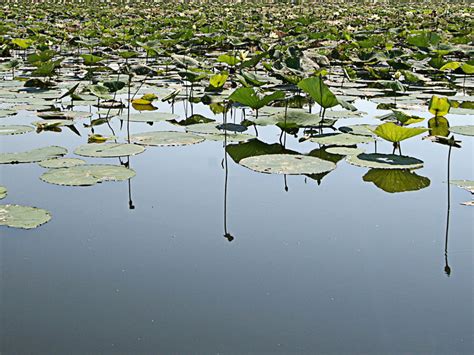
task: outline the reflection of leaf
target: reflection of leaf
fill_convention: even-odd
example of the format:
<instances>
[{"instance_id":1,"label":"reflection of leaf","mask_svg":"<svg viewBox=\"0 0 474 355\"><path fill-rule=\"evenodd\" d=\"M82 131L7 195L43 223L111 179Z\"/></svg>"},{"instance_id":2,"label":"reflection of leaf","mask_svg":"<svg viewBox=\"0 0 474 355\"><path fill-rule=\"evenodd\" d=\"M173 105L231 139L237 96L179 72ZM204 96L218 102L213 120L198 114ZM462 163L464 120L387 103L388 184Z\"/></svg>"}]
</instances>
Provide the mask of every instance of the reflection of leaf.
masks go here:
<instances>
[{"instance_id":1,"label":"reflection of leaf","mask_svg":"<svg viewBox=\"0 0 474 355\"><path fill-rule=\"evenodd\" d=\"M415 173L405 169L394 169L390 170L386 169L371 169L364 175L363 180L367 182L372 182L379 188L390 193L394 193L419 190L428 187L430 184L430 180L426 177L420 176Z\"/></svg>"},{"instance_id":2,"label":"reflection of leaf","mask_svg":"<svg viewBox=\"0 0 474 355\"><path fill-rule=\"evenodd\" d=\"M323 81L321 77L318 76L316 77L307 78L302 80L298 83L298 87L307 93L322 107L327 109L335 106L339 105L339 101Z\"/></svg>"},{"instance_id":3,"label":"reflection of leaf","mask_svg":"<svg viewBox=\"0 0 474 355\"><path fill-rule=\"evenodd\" d=\"M391 122L389 122L378 126L373 132L378 136L388 141L397 143L425 132L428 130L424 128L412 128L402 127L395 124Z\"/></svg>"},{"instance_id":4,"label":"reflection of leaf","mask_svg":"<svg viewBox=\"0 0 474 355\"><path fill-rule=\"evenodd\" d=\"M430 130L430 135L433 136L437 136L448 137L449 135L449 124L448 120L444 117L433 117L435 118L431 118L428 122L428 126Z\"/></svg>"}]
</instances>

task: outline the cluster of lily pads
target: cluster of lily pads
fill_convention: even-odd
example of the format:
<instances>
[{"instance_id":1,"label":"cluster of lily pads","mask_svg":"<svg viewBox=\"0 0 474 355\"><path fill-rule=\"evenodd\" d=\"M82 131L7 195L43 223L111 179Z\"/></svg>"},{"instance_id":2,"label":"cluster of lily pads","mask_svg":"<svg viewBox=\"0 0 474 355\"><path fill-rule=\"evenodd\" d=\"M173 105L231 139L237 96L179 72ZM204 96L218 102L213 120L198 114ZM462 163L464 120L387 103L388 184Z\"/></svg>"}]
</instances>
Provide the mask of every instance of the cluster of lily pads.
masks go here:
<instances>
[{"instance_id":1,"label":"cluster of lily pads","mask_svg":"<svg viewBox=\"0 0 474 355\"><path fill-rule=\"evenodd\" d=\"M200 143L207 140L224 142L225 152L238 164L261 173L306 175L320 182L344 157L349 164L372 169L362 178L389 192L420 190L430 184L429 179L412 172L424 165L419 158L402 155L401 142L421 134L433 142L459 148L461 144L453 135L474 136L474 125L449 125L448 114L470 115L474 112L473 86L472 6L447 3L433 10L425 5L352 6L342 2L327 4L258 4L224 3L217 7L207 3L153 3L137 1L127 7L113 2L105 7L99 2L58 4L21 2L0 6L0 76L0 136L70 130L79 136L84 129L88 132L87 143L73 150L76 156L101 158L127 157L142 153L150 146L179 146ZM55 145L18 153L0 153L0 164L38 163L49 170L40 176L42 181L58 185L89 186L99 182L130 180L136 173L126 165L89 164L76 157L64 157L68 150ZM0 224L31 229L51 219L48 211L19 205L1 205ZM343 125L341 121L368 116L356 108L355 100L369 100L385 111L378 124ZM166 122L175 129L130 134L130 124ZM391 153L368 153L359 145L375 143L380 138L393 144ZM259 132L266 126L278 127L281 133L278 142L268 143L259 140ZM287 148L286 140L294 137L301 143L318 145L306 155ZM24 110L36 116L35 121L8 125L8 120ZM413 111L428 111L434 116L424 124L424 118L413 115ZM194 113L195 107L206 108L212 117ZM185 117L175 114L176 106L183 104ZM113 130L113 121L120 121L120 132ZM110 135L98 134L97 130L110 130ZM168 112L162 110L167 102Z\"/></svg>"}]
</instances>

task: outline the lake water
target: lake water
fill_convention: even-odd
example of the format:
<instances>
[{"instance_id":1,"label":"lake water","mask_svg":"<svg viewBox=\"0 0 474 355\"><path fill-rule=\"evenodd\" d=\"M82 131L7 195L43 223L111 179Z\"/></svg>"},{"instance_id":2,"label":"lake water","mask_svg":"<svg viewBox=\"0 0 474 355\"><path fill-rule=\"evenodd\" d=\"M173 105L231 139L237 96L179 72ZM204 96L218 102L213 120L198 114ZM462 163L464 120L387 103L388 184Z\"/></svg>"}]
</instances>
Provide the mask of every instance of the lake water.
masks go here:
<instances>
[{"instance_id":1,"label":"lake water","mask_svg":"<svg viewBox=\"0 0 474 355\"><path fill-rule=\"evenodd\" d=\"M10 192L2 202L42 207L52 212L52 221L32 231L2 227L0 241L0 354L122 354L347 353L431 353L438 354L473 353L474 315L473 209L459 204L471 200L471 194L452 185L450 197L448 259L451 275L445 273L445 245L448 210L447 161L448 147L422 140L420 135L402 143L403 153L424 160L425 166L416 173L431 180L430 186L419 191L390 194L361 179L368 170L339 161L337 169L324 177L320 184L306 176L287 176L279 175L262 174L246 169L228 158L226 207L224 201L226 171L222 164L224 150L222 142L209 141L185 147L148 147L146 152L130 158L130 166L138 173L131 181L102 183L91 187L69 187L46 184L38 178L46 170L35 164L1 165L1 182ZM82 128L82 138L65 128L61 134L49 132L0 137L1 151L20 151L53 144L72 149L86 142L88 132ZM451 179L473 179L473 139L465 136L455 136L462 141L462 149L452 149ZM148 130L179 129L167 123L155 124L131 123L132 134ZM259 138L266 143L278 143L279 129L260 127ZM304 154L318 147L315 143L300 143L288 136L288 147ZM1 123L28 123L38 119L25 111ZM451 125L471 124L472 116L449 116ZM375 105L359 100L355 105L373 117ZM339 125L380 121L364 118L338 121ZM391 154L392 145L379 141L376 150ZM85 159L89 162L119 164L119 159ZM118 119L112 123L118 135L123 136ZM373 143L359 146L372 153L375 147ZM110 134L105 125L98 128L96 133ZM233 241L225 239L224 220ZM176 112L183 115L183 105L176 103ZM162 103L159 110L169 112L169 106ZM195 112L209 113L196 105Z\"/></svg>"}]
</instances>

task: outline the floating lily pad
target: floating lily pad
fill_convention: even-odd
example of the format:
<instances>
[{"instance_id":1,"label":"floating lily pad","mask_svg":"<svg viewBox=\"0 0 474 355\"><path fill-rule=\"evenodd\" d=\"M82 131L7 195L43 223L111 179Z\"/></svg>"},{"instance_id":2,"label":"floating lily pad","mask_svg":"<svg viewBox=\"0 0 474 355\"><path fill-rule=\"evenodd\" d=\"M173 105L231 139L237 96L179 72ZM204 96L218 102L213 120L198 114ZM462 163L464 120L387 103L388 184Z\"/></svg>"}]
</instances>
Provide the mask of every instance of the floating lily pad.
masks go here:
<instances>
[{"instance_id":1,"label":"floating lily pad","mask_svg":"<svg viewBox=\"0 0 474 355\"><path fill-rule=\"evenodd\" d=\"M0 205L0 225L16 228L28 229L32 229L37 227L48 222L51 218L51 214L46 210L34 207L15 205Z\"/></svg>"},{"instance_id":2,"label":"floating lily pad","mask_svg":"<svg viewBox=\"0 0 474 355\"><path fill-rule=\"evenodd\" d=\"M7 190L4 186L0 186L0 199L2 199L6 197L7 195Z\"/></svg>"},{"instance_id":3,"label":"floating lily pad","mask_svg":"<svg viewBox=\"0 0 474 355\"><path fill-rule=\"evenodd\" d=\"M65 168L52 169L44 173L39 179L52 184L72 186L89 186L106 181L121 181L129 179L136 175L135 171L122 166L110 165L81 165Z\"/></svg>"},{"instance_id":4,"label":"floating lily pad","mask_svg":"<svg viewBox=\"0 0 474 355\"><path fill-rule=\"evenodd\" d=\"M347 146L357 144L374 142L374 139L372 137L357 135L342 133L326 133L309 138L310 141L324 145L328 145Z\"/></svg>"},{"instance_id":5,"label":"floating lily pad","mask_svg":"<svg viewBox=\"0 0 474 355\"><path fill-rule=\"evenodd\" d=\"M330 171L336 168L335 164L331 162L317 158L309 156L285 154L271 154L267 155L262 155L245 158L240 161L240 164L252 170L263 173L276 174L300 175L303 174L317 174Z\"/></svg>"},{"instance_id":6,"label":"floating lily pad","mask_svg":"<svg viewBox=\"0 0 474 355\"><path fill-rule=\"evenodd\" d=\"M254 139L247 142L241 142L238 144L234 144L226 146L226 151L235 162L238 163L243 159L250 157L263 155L276 154L299 154L297 153L286 149L281 145L276 143L272 144L268 144L258 140L259 139Z\"/></svg>"},{"instance_id":7,"label":"floating lily pad","mask_svg":"<svg viewBox=\"0 0 474 355\"><path fill-rule=\"evenodd\" d=\"M449 128L449 131L452 133L468 136L474 136L474 125L467 125L463 126L454 126Z\"/></svg>"},{"instance_id":8,"label":"floating lily pad","mask_svg":"<svg viewBox=\"0 0 474 355\"><path fill-rule=\"evenodd\" d=\"M367 182L372 182L379 188L390 193L395 193L420 190L429 186L431 181L426 177L420 176L415 173L405 169L393 169L389 170L385 169L371 169L364 175L363 180Z\"/></svg>"},{"instance_id":9,"label":"floating lily pad","mask_svg":"<svg viewBox=\"0 0 474 355\"><path fill-rule=\"evenodd\" d=\"M470 180L450 180L450 184L452 184L464 189L472 193L474 193L474 181Z\"/></svg>"},{"instance_id":10,"label":"floating lily pad","mask_svg":"<svg viewBox=\"0 0 474 355\"><path fill-rule=\"evenodd\" d=\"M0 135L14 135L27 133L35 130L34 129L34 128L30 126L22 125L0 125Z\"/></svg>"},{"instance_id":11,"label":"floating lily pad","mask_svg":"<svg viewBox=\"0 0 474 355\"><path fill-rule=\"evenodd\" d=\"M302 127L312 127L319 126L321 121L321 117L317 114L311 114L306 111L302 109L288 109L286 113L286 120L285 119L285 108L280 108L268 107L265 112L269 115L259 115L259 118L256 118L250 115L247 119L257 125L261 126L278 125L276 124L284 125L285 121L287 126Z\"/></svg>"},{"instance_id":12,"label":"floating lily pad","mask_svg":"<svg viewBox=\"0 0 474 355\"><path fill-rule=\"evenodd\" d=\"M339 127L339 131L346 133L357 135L368 136L373 136L373 132L371 130L375 129L378 125L361 124L357 124L359 125L355 125L345 126Z\"/></svg>"},{"instance_id":13,"label":"floating lily pad","mask_svg":"<svg viewBox=\"0 0 474 355\"><path fill-rule=\"evenodd\" d=\"M135 144L119 143L91 143L80 146L74 150L74 153L81 156L92 157L98 157L105 158L112 157L131 156L136 155L142 153L145 149L140 146Z\"/></svg>"},{"instance_id":14,"label":"floating lily pad","mask_svg":"<svg viewBox=\"0 0 474 355\"><path fill-rule=\"evenodd\" d=\"M177 146L195 144L204 141L204 138L198 136L191 133L184 132L168 131L156 131L152 132L149 132L134 134L130 136L131 141L137 144L143 145L154 146Z\"/></svg>"},{"instance_id":15,"label":"floating lily pad","mask_svg":"<svg viewBox=\"0 0 474 355\"><path fill-rule=\"evenodd\" d=\"M179 117L178 115L170 113L158 112L145 112L147 113L134 114L130 114L130 121L133 122L157 122L175 119ZM125 114L117 117L121 120L126 121L127 121L127 114Z\"/></svg>"},{"instance_id":16,"label":"floating lily pad","mask_svg":"<svg viewBox=\"0 0 474 355\"><path fill-rule=\"evenodd\" d=\"M0 153L0 164L23 163L39 162L41 161L58 157L65 155L67 153L67 149L57 146L49 146L47 147L39 148L28 151L23 152L11 153Z\"/></svg>"},{"instance_id":17,"label":"floating lily pad","mask_svg":"<svg viewBox=\"0 0 474 355\"><path fill-rule=\"evenodd\" d=\"M0 118L4 118L8 116L14 115L18 112L15 111L0 109Z\"/></svg>"},{"instance_id":18,"label":"floating lily pad","mask_svg":"<svg viewBox=\"0 0 474 355\"><path fill-rule=\"evenodd\" d=\"M331 154L344 155L356 155L360 154L364 152L364 150L358 148L344 147L329 147L331 148L327 148L326 151Z\"/></svg>"},{"instance_id":19,"label":"floating lily pad","mask_svg":"<svg viewBox=\"0 0 474 355\"><path fill-rule=\"evenodd\" d=\"M461 205L470 206L474 206L474 200L470 201L469 201L461 203Z\"/></svg>"},{"instance_id":20,"label":"floating lily pad","mask_svg":"<svg viewBox=\"0 0 474 355\"><path fill-rule=\"evenodd\" d=\"M366 112L358 111L338 110L336 111L326 111L325 116L325 118L334 118L338 119L351 118L358 118L368 114Z\"/></svg>"},{"instance_id":21,"label":"floating lily pad","mask_svg":"<svg viewBox=\"0 0 474 355\"><path fill-rule=\"evenodd\" d=\"M370 168L389 169L417 169L423 167L423 161L412 157L395 155L391 154L363 153L356 156L355 155L347 157L347 162L353 165Z\"/></svg>"},{"instance_id":22,"label":"floating lily pad","mask_svg":"<svg viewBox=\"0 0 474 355\"><path fill-rule=\"evenodd\" d=\"M54 159L50 159L40 162L38 165L44 168L54 169L57 168L63 168L77 166L87 164L84 160L76 158L58 158Z\"/></svg>"}]
</instances>

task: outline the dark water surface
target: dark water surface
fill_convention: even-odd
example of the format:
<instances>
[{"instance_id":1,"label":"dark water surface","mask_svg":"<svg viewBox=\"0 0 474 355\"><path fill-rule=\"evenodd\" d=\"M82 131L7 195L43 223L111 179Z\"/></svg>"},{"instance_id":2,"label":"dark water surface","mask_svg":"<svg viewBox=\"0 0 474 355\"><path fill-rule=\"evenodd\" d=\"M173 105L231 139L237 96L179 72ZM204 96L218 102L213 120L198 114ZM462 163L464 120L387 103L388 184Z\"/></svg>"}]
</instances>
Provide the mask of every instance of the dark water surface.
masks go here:
<instances>
[{"instance_id":1,"label":"dark water surface","mask_svg":"<svg viewBox=\"0 0 474 355\"><path fill-rule=\"evenodd\" d=\"M390 194L361 179L368 169L348 165L344 160L319 184L303 176L287 176L288 193L282 176L255 173L228 159L227 213L224 217L225 171L220 164L224 156L223 143L206 141L193 146L162 148L148 147L145 153L130 158L130 165L138 174L129 182L109 182L90 187L66 187L47 184L38 179L45 170L36 164L1 165L1 182L10 192L3 202L42 207L52 212L53 220L37 229L28 231L1 227L0 245L0 354L122 354L345 353L474 353L473 208L459 205L472 198L468 192L452 186L448 254L451 276L444 274L447 212L447 147L421 140L421 135L403 143L403 153L424 160L426 166L416 172L431 179L430 187L419 191ZM73 149L86 141L86 131L81 138L65 128L61 134L49 132L0 137L2 151L19 151L53 144ZM451 179L473 179L473 139L459 135L464 148L452 150ZM177 128L168 124L131 123L132 132ZM270 144L278 141L279 129L263 128L260 138ZM289 146L305 154L318 146L290 139ZM24 112L7 123L26 123L36 120ZM451 125L467 124L473 117L452 116ZM119 159L85 159L89 162L119 164ZM389 143L378 142L378 152L392 152ZM236 238L230 243L223 237L225 216L228 232ZM355 119L341 120L339 125L377 121ZM359 100L357 106L372 113L374 107ZM359 145L372 153L374 144ZM96 133L111 134L104 125ZM129 210L129 193L135 208Z\"/></svg>"}]
</instances>

